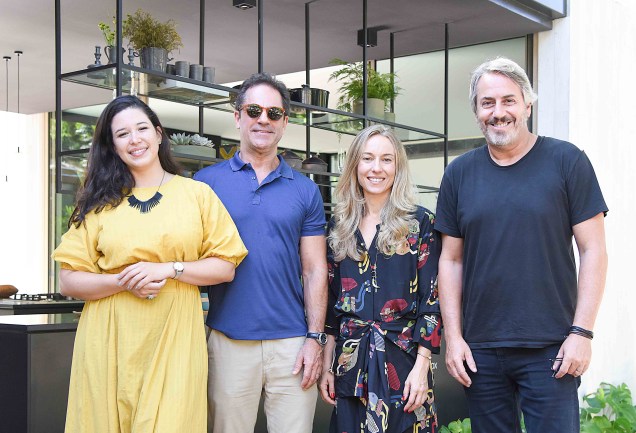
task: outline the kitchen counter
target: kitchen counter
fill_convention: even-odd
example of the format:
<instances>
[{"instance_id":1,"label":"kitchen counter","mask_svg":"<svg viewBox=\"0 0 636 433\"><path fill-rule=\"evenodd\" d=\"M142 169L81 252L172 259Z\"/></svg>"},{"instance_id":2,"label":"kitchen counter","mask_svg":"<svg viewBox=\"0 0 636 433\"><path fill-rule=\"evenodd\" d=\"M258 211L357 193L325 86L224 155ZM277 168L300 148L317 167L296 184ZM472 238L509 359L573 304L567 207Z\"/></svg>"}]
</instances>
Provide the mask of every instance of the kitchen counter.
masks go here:
<instances>
[{"instance_id":1,"label":"kitchen counter","mask_svg":"<svg viewBox=\"0 0 636 433\"><path fill-rule=\"evenodd\" d=\"M36 314L0 316L0 405L4 415L0 423L0 433L61 433L64 429L73 346L79 315L71 313L65 314Z\"/></svg>"},{"instance_id":2,"label":"kitchen counter","mask_svg":"<svg viewBox=\"0 0 636 433\"><path fill-rule=\"evenodd\" d=\"M76 330L80 315L73 313L65 313L63 314L32 314L22 315L0 316L0 330L9 331L30 333L43 332L55 332L74 331Z\"/></svg>"},{"instance_id":3,"label":"kitchen counter","mask_svg":"<svg viewBox=\"0 0 636 433\"><path fill-rule=\"evenodd\" d=\"M82 311L84 305L84 301L71 299L65 299L53 300L51 299L39 300L0 299L0 316L9 315L48 314L55 314L72 313L75 311Z\"/></svg>"}]
</instances>

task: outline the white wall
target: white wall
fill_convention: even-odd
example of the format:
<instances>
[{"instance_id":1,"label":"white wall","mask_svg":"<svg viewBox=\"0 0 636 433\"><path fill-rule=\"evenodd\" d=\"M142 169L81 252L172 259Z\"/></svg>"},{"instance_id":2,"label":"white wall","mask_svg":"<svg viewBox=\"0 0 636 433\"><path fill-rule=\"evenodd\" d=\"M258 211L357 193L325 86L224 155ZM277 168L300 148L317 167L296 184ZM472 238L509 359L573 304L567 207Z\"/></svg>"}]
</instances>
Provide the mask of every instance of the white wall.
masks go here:
<instances>
[{"instance_id":1,"label":"white wall","mask_svg":"<svg viewBox=\"0 0 636 433\"><path fill-rule=\"evenodd\" d=\"M636 239L633 220L636 210L636 171L634 167L636 156L634 141L636 134L636 95L633 77L636 69L636 3L632 0L572 0L568 17L556 21L553 30L538 35L538 89L537 119L538 133L568 140L585 150L594 166L610 211L605 222L609 260L609 268L605 295L595 327L594 353L591 367L583 377L581 393L592 392L602 380L614 384L627 383L632 391L636 392L636 298L636 286L633 275Z\"/></svg>"},{"instance_id":2,"label":"white wall","mask_svg":"<svg viewBox=\"0 0 636 433\"><path fill-rule=\"evenodd\" d=\"M2 134L0 145L0 284L11 284L17 287L20 293L46 293L48 289L47 277L48 263L48 175L47 122L45 114L35 115L28 115L0 112L0 130Z\"/></svg>"}]
</instances>

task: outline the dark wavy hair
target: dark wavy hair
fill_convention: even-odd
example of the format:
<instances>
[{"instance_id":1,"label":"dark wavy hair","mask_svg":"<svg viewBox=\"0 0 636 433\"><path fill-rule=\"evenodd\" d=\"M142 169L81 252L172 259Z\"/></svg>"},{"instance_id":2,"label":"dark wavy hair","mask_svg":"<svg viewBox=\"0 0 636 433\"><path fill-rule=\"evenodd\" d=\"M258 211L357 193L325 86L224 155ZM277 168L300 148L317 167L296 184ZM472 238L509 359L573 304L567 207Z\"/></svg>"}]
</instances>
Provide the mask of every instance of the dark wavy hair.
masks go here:
<instances>
[{"instance_id":1,"label":"dark wavy hair","mask_svg":"<svg viewBox=\"0 0 636 433\"><path fill-rule=\"evenodd\" d=\"M158 153L161 166L167 173L177 174L181 171L178 164L173 158L168 137L155 112L146 104L135 96L125 95L116 98L107 105L98 119L89 154L86 177L83 185L77 193L76 206L68 222L69 228L73 223L77 228L83 222L87 214L93 210L98 213L108 206L113 208L118 206L131 192L135 182L131 172L115 151L111 126L113 118L119 113L129 108L135 108L144 112L155 128L160 127L162 137Z\"/></svg>"},{"instance_id":2,"label":"dark wavy hair","mask_svg":"<svg viewBox=\"0 0 636 433\"><path fill-rule=\"evenodd\" d=\"M263 72L254 74L244 81L240 87L235 104L236 108L240 115L242 107L244 103L247 90L255 86L263 84L268 85L280 93L284 110L286 115L289 115L290 111L290 94L285 84L268 73Z\"/></svg>"}]
</instances>

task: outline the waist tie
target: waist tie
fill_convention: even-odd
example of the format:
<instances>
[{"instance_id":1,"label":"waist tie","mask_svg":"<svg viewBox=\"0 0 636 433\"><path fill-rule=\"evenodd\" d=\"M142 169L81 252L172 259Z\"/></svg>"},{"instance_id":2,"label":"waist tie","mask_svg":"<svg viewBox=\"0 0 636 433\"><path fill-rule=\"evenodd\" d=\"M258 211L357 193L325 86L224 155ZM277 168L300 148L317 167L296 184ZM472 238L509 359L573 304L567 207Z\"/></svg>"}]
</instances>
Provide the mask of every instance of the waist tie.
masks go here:
<instances>
[{"instance_id":1,"label":"waist tie","mask_svg":"<svg viewBox=\"0 0 636 433\"><path fill-rule=\"evenodd\" d=\"M398 336L414 323L407 320L399 320L391 322L364 321L358 319L348 318L341 321L340 336L337 343L336 354L332 368L336 377L335 384L336 397L359 397L366 406L367 418L367 431L385 431L388 424L389 406L392 400L401 399L400 388L395 386L391 388L398 388L396 395L391 396L390 382L398 380L395 370L387 363L386 352L386 342L392 343L407 353L412 350L412 345L399 344Z\"/></svg>"}]
</instances>

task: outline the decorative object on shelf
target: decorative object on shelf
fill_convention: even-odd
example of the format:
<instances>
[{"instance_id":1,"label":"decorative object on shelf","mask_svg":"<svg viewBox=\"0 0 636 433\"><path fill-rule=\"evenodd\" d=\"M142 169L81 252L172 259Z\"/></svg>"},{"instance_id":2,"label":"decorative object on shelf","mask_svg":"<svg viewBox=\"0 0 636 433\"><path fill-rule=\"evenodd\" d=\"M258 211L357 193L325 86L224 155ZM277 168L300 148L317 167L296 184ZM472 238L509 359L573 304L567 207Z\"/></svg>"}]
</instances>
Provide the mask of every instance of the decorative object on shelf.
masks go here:
<instances>
[{"instance_id":1,"label":"decorative object on shelf","mask_svg":"<svg viewBox=\"0 0 636 433\"><path fill-rule=\"evenodd\" d=\"M189 62L187 61L176 61L175 64L175 75L188 78L189 74Z\"/></svg>"},{"instance_id":2,"label":"decorative object on shelf","mask_svg":"<svg viewBox=\"0 0 636 433\"><path fill-rule=\"evenodd\" d=\"M166 73L170 75L176 75L176 69L175 64L172 64L168 63L166 67Z\"/></svg>"},{"instance_id":3,"label":"decorative object on shelf","mask_svg":"<svg viewBox=\"0 0 636 433\"><path fill-rule=\"evenodd\" d=\"M134 66L134 60L135 56L133 48L128 48L128 61L129 61L128 65L130 66Z\"/></svg>"},{"instance_id":4,"label":"decorative object on shelf","mask_svg":"<svg viewBox=\"0 0 636 433\"><path fill-rule=\"evenodd\" d=\"M173 51L183 46L182 40L176 29L176 24L174 20L170 19L163 23L156 20L148 13L138 8L133 15L128 14L126 19L122 22L122 32L124 37L128 38L130 44L139 54L141 66L143 68L165 72L169 54Z\"/></svg>"},{"instance_id":5,"label":"decorative object on shelf","mask_svg":"<svg viewBox=\"0 0 636 433\"><path fill-rule=\"evenodd\" d=\"M101 21L98 25L99 29L101 30L105 41L104 52L108 60L108 63L117 63L118 59L117 54L115 47L116 43L116 34L114 30L112 30L110 25ZM125 50L122 46L122 55L125 54ZM113 20L113 24L115 24L114 19Z\"/></svg>"},{"instance_id":6,"label":"decorative object on shelf","mask_svg":"<svg viewBox=\"0 0 636 433\"><path fill-rule=\"evenodd\" d=\"M205 66L203 68L203 81L209 83L214 83L215 75L215 67Z\"/></svg>"},{"instance_id":7,"label":"decorative object on shelf","mask_svg":"<svg viewBox=\"0 0 636 433\"><path fill-rule=\"evenodd\" d=\"M118 59L116 47L108 45L104 47L104 52L108 60L108 63L117 63ZM122 47L122 55L126 53L126 49Z\"/></svg>"},{"instance_id":8,"label":"decorative object on shelf","mask_svg":"<svg viewBox=\"0 0 636 433\"><path fill-rule=\"evenodd\" d=\"M189 70L189 78L195 80L202 81L203 77L203 66L199 64L191 64Z\"/></svg>"},{"instance_id":9,"label":"decorative object on shelf","mask_svg":"<svg viewBox=\"0 0 636 433\"><path fill-rule=\"evenodd\" d=\"M294 169L298 169L302 168L302 158L300 157L294 152L288 149L286 149L280 153L279 156L281 156L290 167Z\"/></svg>"},{"instance_id":10,"label":"decorative object on shelf","mask_svg":"<svg viewBox=\"0 0 636 433\"><path fill-rule=\"evenodd\" d=\"M94 54L95 60L93 64L87 65L87 69L93 68L95 67L102 66L101 61L101 47L98 45L96 45ZM86 77L93 79L103 79L107 77L103 71L97 71L95 72L88 72Z\"/></svg>"},{"instance_id":11,"label":"decorative object on shelf","mask_svg":"<svg viewBox=\"0 0 636 433\"><path fill-rule=\"evenodd\" d=\"M328 164L317 156L311 156L302 162L302 169L314 172L326 172L327 170Z\"/></svg>"},{"instance_id":12,"label":"decorative object on shelf","mask_svg":"<svg viewBox=\"0 0 636 433\"><path fill-rule=\"evenodd\" d=\"M177 153L181 153L199 156L212 157L216 157L216 152L213 146L213 142L207 138L199 135L199 134L190 135L185 133L175 133L170 136L173 151Z\"/></svg>"},{"instance_id":13,"label":"decorative object on shelf","mask_svg":"<svg viewBox=\"0 0 636 433\"><path fill-rule=\"evenodd\" d=\"M344 66L330 74L329 81L333 80L340 83L339 91L340 95L338 102L338 109L357 113L361 114L362 110L363 86L363 64L359 62L357 63L349 63L343 60L335 58L329 63L335 65ZM392 99L396 97L401 89L395 85L397 78L396 73L380 73L369 66L367 69L367 116L383 119L385 110ZM374 103L373 99L380 100Z\"/></svg>"},{"instance_id":14,"label":"decorative object on shelf","mask_svg":"<svg viewBox=\"0 0 636 433\"><path fill-rule=\"evenodd\" d=\"M291 101L327 108L328 104L329 91L317 88L312 88L305 84L300 88L295 88L289 89L290 97ZM296 112L303 113L305 110L299 107L292 107L292 112Z\"/></svg>"}]
</instances>

